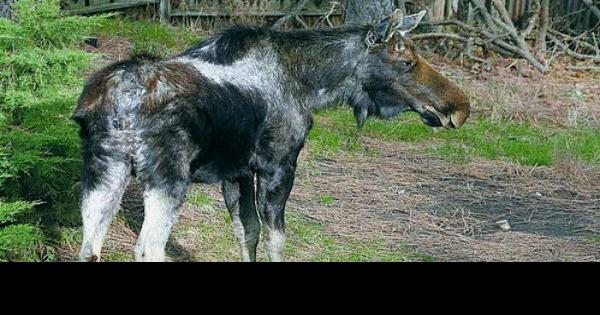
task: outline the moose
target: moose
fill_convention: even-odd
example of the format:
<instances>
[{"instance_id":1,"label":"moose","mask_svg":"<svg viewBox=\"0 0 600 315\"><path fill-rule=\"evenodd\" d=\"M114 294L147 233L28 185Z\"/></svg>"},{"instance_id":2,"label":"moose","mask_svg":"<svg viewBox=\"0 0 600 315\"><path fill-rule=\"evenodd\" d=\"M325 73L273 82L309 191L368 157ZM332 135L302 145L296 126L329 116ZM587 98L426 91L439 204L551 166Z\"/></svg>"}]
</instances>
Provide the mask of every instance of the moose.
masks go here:
<instances>
[{"instance_id":1,"label":"moose","mask_svg":"<svg viewBox=\"0 0 600 315\"><path fill-rule=\"evenodd\" d=\"M410 110L418 113L425 124L435 127L459 128L470 115L469 99L458 87L432 68L417 52L408 35L419 23L426 12L405 16L398 9L375 25L360 25L314 30L277 31L247 26L234 26L177 55L166 58L141 55L108 66L89 77L72 118L79 124L83 158L81 211L83 222L83 239L80 255L81 261L99 261L104 238L130 179L135 177L143 187L144 219L134 251L135 261L164 261L166 244L191 182L220 182L226 206L232 218L233 231L238 239L242 261L255 261L261 225L266 252L270 261L284 261L285 225L284 210L293 185L298 156L312 125L311 110L344 103L352 107L359 129L369 117L388 118Z\"/></svg>"}]
</instances>

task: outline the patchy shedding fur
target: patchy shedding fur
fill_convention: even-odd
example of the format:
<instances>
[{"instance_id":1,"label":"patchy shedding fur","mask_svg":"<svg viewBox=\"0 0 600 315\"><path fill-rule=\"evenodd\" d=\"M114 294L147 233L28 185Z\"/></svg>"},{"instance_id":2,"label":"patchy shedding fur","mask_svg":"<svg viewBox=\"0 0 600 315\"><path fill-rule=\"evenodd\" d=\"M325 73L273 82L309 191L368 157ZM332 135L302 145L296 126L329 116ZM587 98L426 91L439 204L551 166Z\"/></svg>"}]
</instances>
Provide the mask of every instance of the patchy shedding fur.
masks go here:
<instances>
[{"instance_id":1,"label":"patchy shedding fur","mask_svg":"<svg viewBox=\"0 0 600 315\"><path fill-rule=\"evenodd\" d=\"M81 127L83 165L82 180L83 194L84 238L81 253L81 260L99 260L102 241L112 217L118 208L122 193L131 176L136 176L144 188L145 219L135 251L136 261L163 260L165 245L191 181L222 182L223 192L244 261L255 261L257 244L262 224L267 254L272 261L284 260L284 208L293 185L297 158L312 124L311 110L339 103L346 103L353 107L360 127L368 117L388 118L405 111L417 111L426 123L433 126L460 127L469 115L469 99L453 84L430 67L415 51L410 39L397 34L411 30L422 16L401 18L396 14L374 27L351 27L311 31L280 32L250 27L234 27L172 58L161 59L150 56L138 56L102 69L88 80L73 117Z\"/></svg>"}]
</instances>

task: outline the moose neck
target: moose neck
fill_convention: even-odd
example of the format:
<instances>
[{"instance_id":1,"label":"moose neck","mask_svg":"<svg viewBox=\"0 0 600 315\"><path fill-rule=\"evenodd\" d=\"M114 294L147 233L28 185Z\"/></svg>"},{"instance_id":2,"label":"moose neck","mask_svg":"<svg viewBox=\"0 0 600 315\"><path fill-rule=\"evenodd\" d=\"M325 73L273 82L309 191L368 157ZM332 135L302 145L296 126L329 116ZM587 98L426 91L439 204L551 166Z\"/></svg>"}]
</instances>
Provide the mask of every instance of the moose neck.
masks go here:
<instances>
[{"instance_id":1,"label":"moose neck","mask_svg":"<svg viewBox=\"0 0 600 315\"><path fill-rule=\"evenodd\" d=\"M200 71L202 75L219 84L226 83L245 88L252 88L262 94L272 102L280 102L288 104L298 104L310 110L347 102L355 92L359 84L355 78L356 70L367 55L364 39L369 27L349 27L320 30L300 30L283 32L247 27L237 27L227 30L222 34L207 40L175 57L172 61L188 63Z\"/></svg>"},{"instance_id":2,"label":"moose neck","mask_svg":"<svg viewBox=\"0 0 600 315\"><path fill-rule=\"evenodd\" d=\"M363 61L366 52L363 39L368 29L359 27L317 31L278 32L273 35L283 68L287 70L286 75L294 97L311 110L346 103L357 88L355 73L359 63Z\"/></svg>"}]
</instances>

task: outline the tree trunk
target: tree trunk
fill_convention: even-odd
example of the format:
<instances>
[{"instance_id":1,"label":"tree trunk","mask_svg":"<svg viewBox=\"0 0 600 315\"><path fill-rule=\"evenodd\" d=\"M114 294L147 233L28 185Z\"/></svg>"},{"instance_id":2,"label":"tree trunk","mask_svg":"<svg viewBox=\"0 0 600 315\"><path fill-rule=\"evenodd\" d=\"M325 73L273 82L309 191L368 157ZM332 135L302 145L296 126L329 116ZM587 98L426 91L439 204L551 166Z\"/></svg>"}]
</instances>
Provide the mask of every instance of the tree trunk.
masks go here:
<instances>
[{"instance_id":1,"label":"tree trunk","mask_svg":"<svg viewBox=\"0 0 600 315\"><path fill-rule=\"evenodd\" d=\"M535 45L535 49L538 54L544 54L547 48L546 43L547 32L549 25L549 0L541 0L540 10L539 15L539 33Z\"/></svg>"},{"instance_id":2,"label":"tree trunk","mask_svg":"<svg viewBox=\"0 0 600 315\"><path fill-rule=\"evenodd\" d=\"M600 19L600 9L593 4L595 3L591 0L583 0L584 3L595 16L599 19Z\"/></svg>"},{"instance_id":3,"label":"tree trunk","mask_svg":"<svg viewBox=\"0 0 600 315\"><path fill-rule=\"evenodd\" d=\"M351 23L353 24L376 23L384 17L392 13L394 8L393 0L346 0L345 3L344 22L347 24Z\"/></svg>"},{"instance_id":4,"label":"tree trunk","mask_svg":"<svg viewBox=\"0 0 600 315\"><path fill-rule=\"evenodd\" d=\"M10 8L11 5L17 1L18 0L0 0L0 18L5 18L10 19L12 18L12 14Z\"/></svg>"},{"instance_id":5,"label":"tree trunk","mask_svg":"<svg viewBox=\"0 0 600 315\"><path fill-rule=\"evenodd\" d=\"M433 0L431 6L431 20L434 21L443 21L445 16L444 11L445 11L446 1L444 0Z\"/></svg>"}]
</instances>

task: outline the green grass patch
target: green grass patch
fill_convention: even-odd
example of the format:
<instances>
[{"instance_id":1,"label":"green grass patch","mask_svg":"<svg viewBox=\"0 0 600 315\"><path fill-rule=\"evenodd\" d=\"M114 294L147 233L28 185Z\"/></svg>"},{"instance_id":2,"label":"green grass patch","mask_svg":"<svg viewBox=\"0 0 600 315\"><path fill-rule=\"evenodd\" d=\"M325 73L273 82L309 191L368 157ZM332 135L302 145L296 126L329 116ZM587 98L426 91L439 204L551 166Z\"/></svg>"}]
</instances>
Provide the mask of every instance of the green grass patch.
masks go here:
<instances>
[{"instance_id":1,"label":"green grass patch","mask_svg":"<svg viewBox=\"0 0 600 315\"><path fill-rule=\"evenodd\" d=\"M402 246L388 246L382 240L370 241L362 241L347 239L339 239L324 234L324 227L321 223L306 218L296 212L288 211L286 215L286 255L289 261L347 261L351 262L358 261L432 261L432 257L411 251ZM185 245L186 249L191 257L183 257L184 260L188 259L204 261L214 261L239 260L238 244L231 227L231 221L226 210L212 211L201 209L203 219L185 222L176 227L172 240L177 244ZM268 261L261 241L258 250L257 256L258 261ZM171 251L171 255L178 256Z\"/></svg>"},{"instance_id":2,"label":"green grass patch","mask_svg":"<svg viewBox=\"0 0 600 315\"><path fill-rule=\"evenodd\" d=\"M334 202L335 201L333 197L329 195L324 195L319 197L319 202L324 205L332 205Z\"/></svg>"},{"instance_id":3,"label":"green grass patch","mask_svg":"<svg viewBox=\"0 0 600 315\"><path fill-rule=\"evenodd\" d=\"M104 20L98 28L93 31L93 35L103 35L124 37L133 42L135 53L145 52L160 55L166 55L180 52L197 43L201 40L200 34L184 27L166 26L155 20L130 20L125 18L116 17Z\"/></svg>"},{"instance_id":4,"label":"green grass patch","mask_svg":"<svg viewBox=\"0 0 600 315\"><path fill-rule=\"evenodd\" d=\"M336 153L340 151L352 152L361 151L365 148L359 138L359 135L355 127L355 123L351 121L348 126L346 117L346 112L338 110L331 110L333 111L321 112L317 114L321 119L314 125L308 137L312 153L319 155L327 155L331 153Z\"/></svg>"},{"instance_id":5,"label":"green grass patch","mask_svg":"<svg viewBox=\"0 0 600 315\"><path fill-rule=\"evenodd\" d=\"M83 235L81 227L62 227L58 232L56 239L58 242L59 246L63 247L78 248L81 244Z\"/></svg>"},{"instance_id":6,"label":"green grass patch","mask_svg":"<svg viewBox=\"0 0 600 315\"><path fill-rule=\"evenodd\" d=\"M213 202L212 198L208 195L202 192L198 191L190 191L190 192L187 197L187 202L193 205L200 206L212 206Z\"/></svg>"},{"instance_id":7,"label":"green grass patch","mask_svg":"<svg viewBox=\"0 0 600 315\"><path fill-rule=\"evenodd\" d=\"M134 260L133 253L120 251L109 251L107 252L103 252L101 257L102 261L119 262L130 262Z\"/></svg>"},{"instance_id":8,"label":"green grass patch","mask_svg":"<svg viewBox=\"0 0 600 315\"><path fill-rule=\"evenodd\" d=\"M432 257L410 251L402 246L391 247L386 245L383 240L363 241L336 238L324 234L324 226L319 222L307 219L299 214L292 212L288 212L286 216L288 239L286 246L286 251L291 258L295 257L299 260L306 261L329 262L351 262L374 261L382 262L397 261L432 261Z\"/></svg>"},{"instance_id":9,"label":"green grass patch","mask_svg":"<svg viewBox=\"0 0 600 315\"><path fill-rule=\"evenodd\" d=\"M482 157L490 159L505 159L525 165L553 165L556 155L564 155L593 164L600 164L600 128L566 128L539 126L509 122L494 122L484 119L473 119L457 130L437 130L437 132L423 124L416 113L404 114L389 120L370 119L361 130L356 129L355 119L350 109L340 108L317 112L315 126L309 134L309 144L312 152L317 155L335 154L341 151L356 152L364 149L361 137L374 137L382 140L423 144L428 152L457 161L467 161L473 157Z\"/></svg>"}]
</instances>

